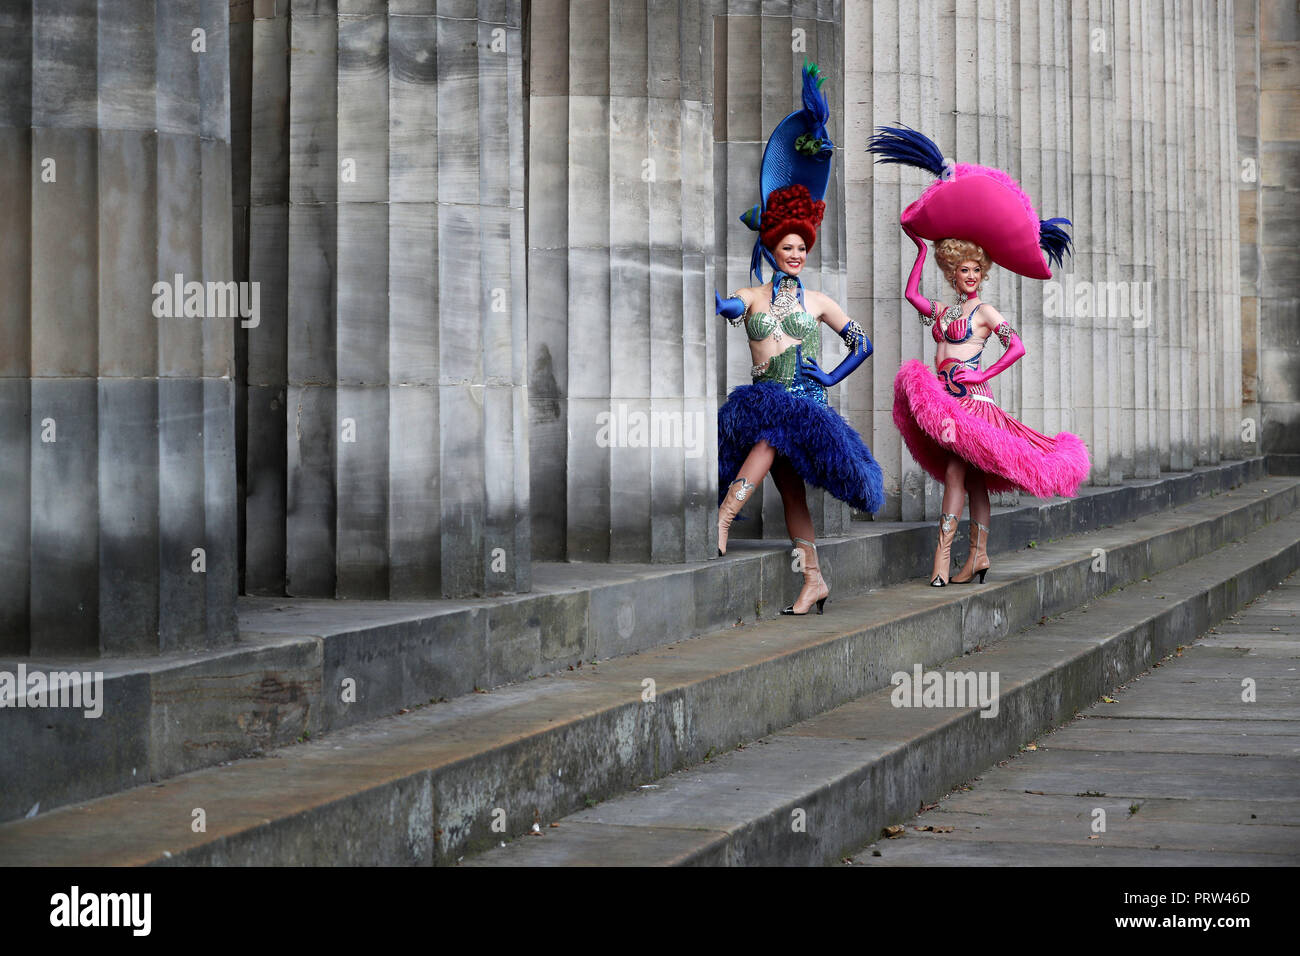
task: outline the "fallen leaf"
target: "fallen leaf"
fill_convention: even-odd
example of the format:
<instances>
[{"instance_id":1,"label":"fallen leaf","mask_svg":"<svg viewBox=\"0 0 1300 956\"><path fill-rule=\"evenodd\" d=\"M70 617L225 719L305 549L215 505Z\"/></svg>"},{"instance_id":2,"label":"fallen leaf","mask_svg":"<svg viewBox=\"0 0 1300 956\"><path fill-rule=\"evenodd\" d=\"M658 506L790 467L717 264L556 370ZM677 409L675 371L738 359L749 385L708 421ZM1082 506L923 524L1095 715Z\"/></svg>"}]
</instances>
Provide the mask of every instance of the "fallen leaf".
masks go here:
<instances>
[{"instance_id":1,"label":"fallen leaf","mask_svg":"<svg viewBox=\"0 0 1300 956\"><path fill-rule=\"evenodd\" d=\"M881 834L887 838L895 838L904 835L905 831L905 827L900 824L884 827Z\"/></svg>"},{"instance_id":2,"label":"fallen leaf","mask_svg":"<svg viewBox=\"0 0 1300 956\"><path fill-rule=\"evenodd\" d=\"M914 830L922 832L947 833L953 832L954 826L934 825L927 825L915 826Z\"/></svg>"},{"instance_id":3,"label":"fallen leaf","mask_svg":"<svg viewBox=\"0 0 1300 956\"><path fill-rule=\"evenodd\" d=\"M1107 703L1116 703L1117 701L1113 698L1103 695L1100 701Z\"/></svg>"},{"instance_id":4,"label":"fallen leaf","mask_svg":"<svg viewBox=\"0 0 1300 956\"><path fill-rule=\"evenodd\" d=\"M1088 837L1088 839L1093 840L1099 839L1099 835L1097 834L1093 834Z\"/></svg>"},{"instance_id":5,"label":"fallen leaf","mask_svg":"<svg viewBox=\"0 0 1300 956\"><path fill-rule=\"evenodd\" d=\"M1035 751L1038 749L1036 744L1030 743L1024 748L1028 751Z\"/></svg>"},{"instance_id":6,"label":"fallen leaf","mask_svg":"<svg viewBox=\"0 0 1300 956\"><path fill-rule=\"evenodd\" d=\"M560 824L553 822L549 824L550 829L551 828L559 828Z\"/></svg>"},{"instance_id":7,"label":"fallen leaf","mask_svg":"<svg viewBox=\"0 0 1300 956\"><path fill-rule=\"evenodd\" d=\"M1028 794L1045 795L1043 791L1035 790L1025 790L1024 792Z\"/></svg>"}]
</instances>

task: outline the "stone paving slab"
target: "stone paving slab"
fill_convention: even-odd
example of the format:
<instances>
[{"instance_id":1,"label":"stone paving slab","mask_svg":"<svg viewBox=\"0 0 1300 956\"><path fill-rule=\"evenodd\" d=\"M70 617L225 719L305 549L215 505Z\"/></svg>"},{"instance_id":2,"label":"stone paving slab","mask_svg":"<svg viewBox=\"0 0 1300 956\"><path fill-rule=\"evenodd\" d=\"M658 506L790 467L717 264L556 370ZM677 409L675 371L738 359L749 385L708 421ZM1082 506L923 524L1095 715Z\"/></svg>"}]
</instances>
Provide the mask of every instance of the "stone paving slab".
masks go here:
<instances>
[{"instance_id":1,"label":"stone paving slab","mask_svg":"<svg viewBox=\"0 0 1300 956\"><path fill-rule=\"evenodd\" d=\"M1205 642L1199 641L1109 695L1118 703L1096 702L1083 718L1041 737L1034 748L1003 762L906 824L903 837L878 841L851 856L851 863L871 866L1066 865L1146 865L1179 866L1300 865L1300 691L1296 686L1295 660L1288 656L1255 657L1224 649L1223 624ZM1288 620L1300 609L1300 588L1295 575L1228 619L1237 630L1228 640L1269 642L1274 622ZM1241 678L1257 680L1257 702L1241 701ZM1105 831L1095 831L1096 809L1105 811ZM953 832L917 831L925 826L953 826Z\"/></svg>"},{"instance_id":2,"label":"stone paving slab","mask_svg":"<svg viewBox=\"0 0 1300 956\"><path fill-rule=\"evenodd\" d=\"M1009 820L1013 825L1022 819L1030 822L1041 819L1060 820L1089 817L1095 808L1104 808L1110 817L1128 817L1131 808L1136 805L1142 821L1251 826L1257 825L1294 827L1300 824L1300 796L1287 800L1219 800L1175 798L1146 798L1135 800L1118 797L1085 797L1057 794L1027 794L1021 789L1000 789L979 785L987 781L986 775L971 782L969 790L959 790L945 797L936 807L921 814L907 826L927 822L932 813L944 812L964 815L983 825L983 819Z\"/></svg>"}]
</instances>

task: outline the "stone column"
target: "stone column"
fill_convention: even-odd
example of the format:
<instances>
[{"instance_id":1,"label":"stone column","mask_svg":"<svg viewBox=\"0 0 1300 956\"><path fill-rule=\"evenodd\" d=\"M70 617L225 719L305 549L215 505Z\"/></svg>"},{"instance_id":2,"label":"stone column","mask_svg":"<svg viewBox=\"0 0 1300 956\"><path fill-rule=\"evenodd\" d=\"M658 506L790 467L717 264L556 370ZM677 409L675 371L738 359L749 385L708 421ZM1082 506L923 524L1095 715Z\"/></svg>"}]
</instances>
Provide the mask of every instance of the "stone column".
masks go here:
<instances>
[{"instance_id":1,"label":"stone column","mask_svg":"<svg viewBox=\"0 0 1300 956\"><path fill-rule=\"evenodd\" d=\"M1261 87L1260 38L1258 34L1259 0L1236 0L1234 5L1235 75L1235 96L1231 99L1235 117L1232 134L1235 138L1237 161L1231 171L1235 182L1239 228L1239 252L1229 263L1238 265L1242 360L1242 410L1244 438L1254 438L1253 444L1243 440L1243 453L1258 454L1263 450L1261 427L1261 406L1259 400L1260 341L1258 336L1260 269L1260 226L1259 211L1263 160L1259 132L1259 111Z\"/></svg>"},{"instance_id":2,"label":"stone column","mask_svg":"<svg viewBox=\"0 0 1300 956\"><path fill-rule=\"evenodd\" d=\"M67 2L7 3L0 12L0 186L9 223L0 261L5 293L0 310L0 568L0 653L49 656L137 655L224 645L235 640L236 550L232 317L223 284L213 297L205 284L231 281L230 126L226 3L197 1L157 4Z\"/></svg>"},{"instance_id":3,"label":"stone column","mask_svg":"<svg viewBox=\"0 0 1300 956\"><path fill-rule=\"evenodd\" d=\"M1239 179L1236 134L1236 109L1234 68L1235 40L1232 8L1214 4L1217 22L1212 31L1216 46L1216 70L1218 106L1215 112L1219 153L1218 192L1220 204L1219 265L1220 279L1218 308L1225 319L1221 326L1225 359L1223 369L1221 448L1225 458L1240 458L1258 453L1258 430L1249 444L1243 437L1244 410L1241 276L1240 267L1240 226L1237 183Z\"/></svg>"},{"instance_id":4,"label":"stone column","mask_svg":"<svg viewBox=\"0 0 1300 956\"><path fill-rule=\"evenodd\" d=\"M1070 186L1071 128L1068 9L1063 2L1044 4L1023 0L1016 6L1019 80L1014 85L1019 94L1015 114L1018 118L1018 170L1022 184L1033 198L1042 217L1061 216L1075 218ZM1069 371L1073 320L1067 294L1076 267L1072 257L1056 269L1051 284L1020 279L1022 320L1013 323L1021 334L1027 353L1021 373L1023 421L1048 434L1077 428L1070 404L1073 383Z\"/></svg>"},{"instance_id":5,"label":"stone column","mask_svg":"<svg viewBox=\"0 0 1300 956\"><path fill-rule=\"evenodd\" d=\"M1189 145L1192 158L1192 192L1189 198L1199 214L1194 219L1195 291L1194 295L1195 325L1194 359L1197 372L1197 385L1193 407L1196 464L1211 464L1218 460L1217 433L1217 382L1221 375L1213 325L1223 318L1217 314L1218 249L1214 240L1217 223L1217 206L1212 197L1214 172L1211 158L1215 132L1209 116L1213 105L1210 83L1213 71L1207 22L1210 4L1207 0L1192 0L1189 11L1191 55L1191 72L1188 78L1188 91L1192 114L1191 135Z\"/></svg>"},{"instance_id":6,"label":"stone column","mask_svg":"<svg viewBox=\"0 0 1300 956\"><path fill-rule=\"evenodd\" d=\"M267 316L247 334L247 588L250 592L363 598L460 597L529 589L530 571L525 363L522 52L519 3L346 0L334 5L267 5L253 26L250 275L268 288Z\"/></svg>"},{"instance_id":7,"label":"stone column","mask_svg":"<svg viewBox=\"0 0 1300 956\"><path fill-rule=\"evenodd\" d=\"M638 1L613 4L541 2L532 4L530 39L532 55L529 185L529 365L533 495L539 557L580 561L679 562L715 554L712 531L716 505L716 392L712 328L713 251L712 18L699 3Z\"/></svg>"},{"instance_id":8,"label":"stone column","mask_svg":"<svg viewBox=\"0 0 1300 956\"><path fill-rule=\"evenodd\" d=\"M1258 32L1260 53L1259 98L1260 178L1259 202L1260 248L1259 312L1261 433L1265 452L1290 456L1291 470L1300 469L1300 438L1300 325L1300 270L1295 249L1300 248L1300 219L1296 215L1296 172L1300 167L1300 92L1294 84L1300 52L1300 10L1280 0L1259 0Z\"/></svg>"},{"instance_id":9,"label":"stone column","mask_svg":"<svg viewBox=\"0 0 1300 956\"><path fill-rule=\"evenodd\" d=\"M1093 295L1077 296L1072 311L1073 349L1067 360L1074 376L1075 404L1083 419L1075 421L1092 455L1092 484L1111 484L1121 479L1113 460L1118 424L1113 367L1120 352L1116 320L1103 293L1117 277L1115 170L1117 163L1115 148L1114 32L1109 5L1094 0L1073 6L1071 57L1074 203L1072 209L1075 232L1084 238L1075 248L1075 279L1090 283Z\"/></svg>"}]
</instances>

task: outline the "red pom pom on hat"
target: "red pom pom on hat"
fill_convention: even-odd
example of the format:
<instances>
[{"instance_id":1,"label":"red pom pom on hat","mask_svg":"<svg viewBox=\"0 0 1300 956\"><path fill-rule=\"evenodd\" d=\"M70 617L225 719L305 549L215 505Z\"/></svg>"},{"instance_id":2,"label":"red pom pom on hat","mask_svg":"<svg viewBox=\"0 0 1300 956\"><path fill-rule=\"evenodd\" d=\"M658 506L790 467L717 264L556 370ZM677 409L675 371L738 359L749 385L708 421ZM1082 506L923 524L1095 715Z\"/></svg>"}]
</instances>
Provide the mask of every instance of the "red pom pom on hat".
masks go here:
<instances>
[{"instance_id":1,"label":"red pom pom on hat","mask_svg":"<svg viewBox=\"0 0 1300 956\"><path fill-rule=\"evenodd\" d=\"M804 239L807 248L811 250L816 240L817 229L823 220L826 204L822 200L813 201L807 187L800 183L773 191L768 197L761 219L760 240L770 250L787 235L795 234Z\"/></svg>"}]
</instances>

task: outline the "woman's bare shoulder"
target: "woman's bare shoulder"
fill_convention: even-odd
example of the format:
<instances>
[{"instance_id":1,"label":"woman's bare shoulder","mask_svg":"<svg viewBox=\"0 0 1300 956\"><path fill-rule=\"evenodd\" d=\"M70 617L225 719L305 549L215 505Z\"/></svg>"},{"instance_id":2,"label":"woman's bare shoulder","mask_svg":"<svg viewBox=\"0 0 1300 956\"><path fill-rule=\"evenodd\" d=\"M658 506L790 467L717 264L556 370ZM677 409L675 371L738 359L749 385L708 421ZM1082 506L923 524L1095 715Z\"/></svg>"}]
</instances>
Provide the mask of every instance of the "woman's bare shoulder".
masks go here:
<instances>
[{"instance_id":1,"label":"woman's bare shoulder","mask_svg":"<svg viewBox=\"0 0 1300 956\"><path fill-rule=\"evenodd\" d=\"M989 303L983 302L978 309L978 314L976 320L977 324L983 325L990 330L994 329L1005 320L999 311Z\"/></svg>"},{"instance_id":2,"label":"woman's bare shoulder","mask_svg":"<svg viewBox=\"0 0 1300 956\"><path fill-rule=\"evenodd\" d=\"M765 285L759 285L757 286L746 286L738 287L730 294L740 297L748 306L752 307L755 302L760 301Z\"/></svg>"}]
</instances>

